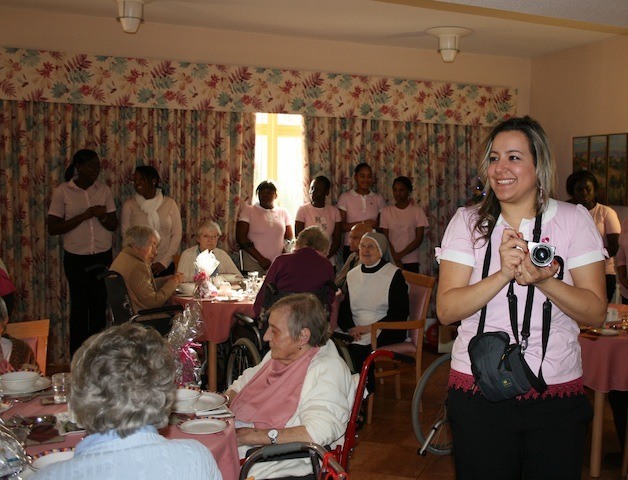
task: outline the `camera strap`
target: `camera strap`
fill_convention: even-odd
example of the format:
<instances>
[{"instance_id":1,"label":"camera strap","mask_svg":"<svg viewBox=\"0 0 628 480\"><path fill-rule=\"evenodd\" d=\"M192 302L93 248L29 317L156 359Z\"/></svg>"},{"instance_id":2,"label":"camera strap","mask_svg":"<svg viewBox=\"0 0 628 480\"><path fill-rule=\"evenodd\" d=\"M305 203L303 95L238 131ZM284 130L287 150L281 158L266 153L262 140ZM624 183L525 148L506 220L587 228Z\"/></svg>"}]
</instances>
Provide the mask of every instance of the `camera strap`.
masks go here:
<instances>
[{"instance_id":1,"label":"camera strap","mask_svg":"<svg viewBox=\"0 0 628 480\"><path fill-rule=\"evenodd\" d=\"M532 284L528 286L524 316L521 333L521 343L519 342L518 325L518 301L517 297L514 293L514 285L515 281L511 279L507 293L511 326L516 344L520 346L523 355L527 347L530 332L531 316L535 288ZM526 362L523 362L525 369L525 373L528 380L537 392L541 394L547 389L547 385L544 380L542 374L542 363L546 353L549 337L551 321L551 311L552 305L548 298L543 305L542 348L542 354L541 363L538 377L534 375ZM491 259L491 251L492 247L491 242L492 230L489 235L489 240L484 260L483 267L482 278L487 278ZM541 232L542 214L538 214L535 219L535 226L533 232L533 242L538 243L540 239ZM482 308L478 326L477 335L483 334L485 323L487 304ZM561 267L558 277L562 279L562 259L560 259Z\"/></svg>"}]
</instances>

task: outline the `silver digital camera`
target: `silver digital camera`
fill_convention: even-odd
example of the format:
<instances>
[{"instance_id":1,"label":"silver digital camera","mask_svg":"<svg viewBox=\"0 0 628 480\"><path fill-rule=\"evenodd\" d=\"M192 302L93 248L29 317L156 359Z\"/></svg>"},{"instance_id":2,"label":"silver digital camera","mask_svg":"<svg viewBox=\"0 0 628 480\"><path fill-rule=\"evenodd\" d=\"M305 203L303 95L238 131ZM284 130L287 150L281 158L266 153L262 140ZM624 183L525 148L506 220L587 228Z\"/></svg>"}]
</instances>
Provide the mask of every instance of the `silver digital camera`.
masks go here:
<instances>
[{"instance_id":1,"label":"silver digital camera","mask_svg":"<svg viewBox=\"0 0 628 480\"><path fill-rule=\"evenodd\" d=\"M555 257L555 252L556 248L554 246L543 243L528 242L528 248L530 255L532 263L538 267L545 267L551 265Z\"/></svg>"}]
</instances>

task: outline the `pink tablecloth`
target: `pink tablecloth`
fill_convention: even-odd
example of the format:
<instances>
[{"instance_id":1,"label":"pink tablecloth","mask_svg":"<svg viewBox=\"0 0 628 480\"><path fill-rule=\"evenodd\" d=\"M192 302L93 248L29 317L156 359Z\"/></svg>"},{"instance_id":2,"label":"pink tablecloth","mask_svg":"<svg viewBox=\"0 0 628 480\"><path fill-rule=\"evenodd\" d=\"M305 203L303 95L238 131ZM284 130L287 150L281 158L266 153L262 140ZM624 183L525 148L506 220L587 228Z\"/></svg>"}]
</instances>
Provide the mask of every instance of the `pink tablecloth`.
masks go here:
<instances>
[{"instance_id":1,"label":"pink tablecloth","mask_svg":"<svg viewBox=\"0 0 628 480\"><path fill-rule=\"evenodd\" d=\"M159 432L168 439L194 439L206 446L212 453L225 480L236 480L239 475L239 461L235 431L234 422L230 419L228 428L222 432L209 435L190 435L183 432L176 426L171 425ZM13 408L2 414L2 418L6 420L17 414L24 416L46 415L67 411L67 405L42 405L40 396L28 402L14 404ZM47 450L77 446L84 436L78 433L65 436L63 442L41 444L27 447L27 451L31 456Z\"/></svg>"},{"instance_id":2,"label":"pink tablecloth","mask_svg":"<svg viewBox=\"0 0 628 480\"><path fill-rule=\"evenodd\" d=\"M228 339L231 326L233 322L233 314L237 312L245 314L252 317L254 316L252 300L233 302L219 302L207 300L198 300L188 297L183 297L173 296L172 301L183 306L195 302L201 302L205 331L204 337L197 339L202 341L208 340L214 343L221 343Z\"/></svg>"},{"instance_id":3,"label":"pink tablecloth","mask_svg":"<svg viewBox=\"0 0 628 480\"><path fill-rule=\"evenodd\" d=\"M624 331L620 331L618 336L600 336L588 333L582 333L579 337L582 352L583 378L584 384L593 390L606 393L611 390L619 390L628 391L628 375L625 370L628 363L628 334Z\"/></svg>"}]
</instances>

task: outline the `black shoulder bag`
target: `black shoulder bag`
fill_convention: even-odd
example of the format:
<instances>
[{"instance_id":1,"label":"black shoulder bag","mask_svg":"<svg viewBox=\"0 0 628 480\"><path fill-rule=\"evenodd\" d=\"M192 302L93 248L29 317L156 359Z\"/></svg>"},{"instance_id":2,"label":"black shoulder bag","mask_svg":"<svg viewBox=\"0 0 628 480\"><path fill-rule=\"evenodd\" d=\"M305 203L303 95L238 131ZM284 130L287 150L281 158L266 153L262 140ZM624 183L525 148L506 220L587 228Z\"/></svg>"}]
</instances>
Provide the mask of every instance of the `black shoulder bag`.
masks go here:
<instances>
[{"instance_id":1,"label":"black shoulder bag","mask_svg":"<svg viewBox=\"0 0 628 480\"><path fill-rule=\"evenodd\" d=\"M524 357L530 334L530 323L535 287L531 284L528 289L520 342L518 332L517 298L514 292L514 280L511 280L507 293L511 326L516 342L511 345L509 335L505 332L483 332L486 318L486 305L482 309L476 336L469 343L468 350L471 361L471 368L477 385L486 399L492 402L498 402L527 393L532 386L540 395L548 388L542 376L542 362L546 353L549 337L552 304L547 298L543 305L542 348L542 357L538 377L533 374ZM490 267L491 243L489 234L489 241L484 261L482 278L486 278ZM535 223L533 241L539 243L541 231L541 215L537 215ZM561 257L555 257L561 266L558 277L562 280L563 266Z\"/></svg>"}]
</instances>

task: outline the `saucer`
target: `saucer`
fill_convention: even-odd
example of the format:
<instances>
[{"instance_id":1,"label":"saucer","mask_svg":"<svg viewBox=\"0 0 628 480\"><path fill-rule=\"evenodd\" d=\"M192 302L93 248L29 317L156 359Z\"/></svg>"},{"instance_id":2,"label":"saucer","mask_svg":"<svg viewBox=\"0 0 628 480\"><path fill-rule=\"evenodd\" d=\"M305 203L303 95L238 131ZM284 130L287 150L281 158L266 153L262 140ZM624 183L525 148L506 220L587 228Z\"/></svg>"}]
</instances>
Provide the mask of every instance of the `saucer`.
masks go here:
<instances>
[{"instance_id":1,"label":"saucer","mask_svg":"<svg viewBox=\"0 0 628 480\"><path fill-rule=\"evenodd\" d=\"M212 434L221 432L227 428L227 423L224 421L216 419L196 419L194 420L190 420L183 423L178 426L185 433L198 435L205 434Z\"/></svg>"},{"instance_id":2,"label":"saucer","mask_svg":"<svg viewBox=\"0 0 628 480\"><path fill-rule=\"evenodd\" d=\"M227 404L227 399L225 395L220 394L211 392L203 392L196 402L194 403L190 409L181 411L175 410L174 413L185 414L194 414L197 412L212 410L216 409L223 406Z\"/></svg>"}]
</instances>

